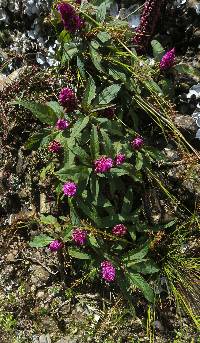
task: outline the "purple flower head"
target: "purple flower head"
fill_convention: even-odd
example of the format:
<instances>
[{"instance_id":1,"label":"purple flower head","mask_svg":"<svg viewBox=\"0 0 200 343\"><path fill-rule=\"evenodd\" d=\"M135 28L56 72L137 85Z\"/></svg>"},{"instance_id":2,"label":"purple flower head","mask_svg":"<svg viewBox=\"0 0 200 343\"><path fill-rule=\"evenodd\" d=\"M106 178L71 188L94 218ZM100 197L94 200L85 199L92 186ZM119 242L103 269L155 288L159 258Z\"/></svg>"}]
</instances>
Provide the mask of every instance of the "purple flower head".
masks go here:
<instances>
[{"instance_id":1,"label":"purple flower head","mask_svg":"<svg viewBox=\"0 0 200 343\"><path fill-rule=\"evenodd\" d=\"M101 270L102 278L109 282L115 281L114 280L116 275L116 271L114 266L113 266L111 262L107 261L103 261L101 264Z\"/></svg>"},{"instance_id":2,"label":"purple flower head","mask_svg":"<svg viewBox=\"0 0 200 343\"><path fill-rule=\"evenodd\" d=\"M59 96L59 100L63 107L65 107L68 112L72 111L76 108L76 104L77 102L76 97L74 91L70 88L66 88L68 87L61 89Z\"/></svg>"},{"instance_id":3,"label":"purple flower head","mask_svg":"<svg viewBox=\"0 0 200 343\"><path fill-rule=\"evenodd\" d=\"M115 165L118 166L124 163L124 162L126 158L125 154L120 153L118 154L117 154L114 160Z\"/></svg>"},{"instance_id":4,"label":"purple flower head","mask_svg":"<svg viewBox=\"0 0 200 343\"><path fill-rule=\"evenodd\" d=\"M58 141L54 140L48 145L48 151L54 153L58 153L62 147L60 143Z\"/></svg>"},{"instance_id":5,"label":"purple flower head","mask_svg":"<svg viewBox=\"0 0 200 343\"><path fill-rule=\"evenodd\" d=\"M58 119L56 123L56 128L59 130L64 130L69 126L69 122L64 119Z\"/></svg>"},{"instance_id":6,"label":"purple flower head","mask_svg":"<svg viewBox=\"0 0 200 343\"><path fill-rule=\"evenodd\" d=\"M135 31L135 34L132 40L134 45L136 45L136 49L139 54L144 53L149 44L154 33L161 14L161 11L164 4L165 0L146 0L143 9L139 25Z\"/></svg>"},{"instance_id":7,"label":"purple flower head","mask_svg":"<svg viewBox=\"0 0 200 343\"><path fill-rule=\"evenodd\" d=\"M75 10L74 7L67 3L60 3L59 5L58 3L57 9L61 15L62 21L65 29L71 33L75 33L77 30L81 29L84 24L83 20L77 15Z\"/></svg>"},{"instance_id":8,"label":"purple flower head","mask_svg":"<svg viewBox=\"0 0 200 343\"><path fill-rule=\"evenodd\" d=\"M72 197L76 194L77 190L77 185L73 182L70 181L66 182L63 186L63 190L64 194L68 196L68 197Z\"/></svg>"},{"instance_id":9,"label":"purple flower head","mask_svg":"<svg viewBox=\"0 0 200 343\"><path fill-rule=\"evenodd\" d=\"M121 224L118 224L114 226L112 230L112 233L117 236L124 236L127 232L127 227L125 225Z\"/></svg>"},{"instance_id":10,"label":"purple flower head","mask_svg":"<svg viewBox=\"0 0 200 343\"><path fill-rule=\"evenodd\" d=\"M99 157L97 160L96 160L94 164L95 164L95 172L98 173L104 173L110 171L110 170L113 166L113 160L111 158L104 156Z\"/></svg>"},{"instance_id":11,"label":"purple flower head","mask_svg":"<svg viewBox=\"0 0 200 343\"><path fill-rule=\"evenodd\" d=\"M139 136L135 138L131 143L132 147L136 150L140 150L144 143L144 141L142 137Z\"/></svg>"},{"instance_id":12,"label":"purple flower head","mask_svg":"<svg viewBox=\"0 0 200 343\"><path fill-rule=\"evenodd\" d=\"M165 54L162 58L160 62L160 68L161 70L165 70L169 69L173 66L175 59L175 48L172 49Z\"/></svg>"},{"instance_id":13,"label":"purple flower head","mask_svg":"<svg viewBox=\"0 0 200 343\"><path fill-rule=\"evenodd\" d=\"M86 241L87 235L87 231L77 228L78 229L74 229L72 235L73 240L74 240L77 245L84 245Z\"/></svg>"},{"instance_id":14,"label":"purple flower head","mask_svg":"<svg viewBox=\"0 0 200 343\"><path fill-rule=\"evenodd\" d=\"M61 249L63 247L63 243L58 240L56 240L52 241L49 245L49 251L50 249L53 253L53 251L57 251Z\"/></svg>"}]
</instances>

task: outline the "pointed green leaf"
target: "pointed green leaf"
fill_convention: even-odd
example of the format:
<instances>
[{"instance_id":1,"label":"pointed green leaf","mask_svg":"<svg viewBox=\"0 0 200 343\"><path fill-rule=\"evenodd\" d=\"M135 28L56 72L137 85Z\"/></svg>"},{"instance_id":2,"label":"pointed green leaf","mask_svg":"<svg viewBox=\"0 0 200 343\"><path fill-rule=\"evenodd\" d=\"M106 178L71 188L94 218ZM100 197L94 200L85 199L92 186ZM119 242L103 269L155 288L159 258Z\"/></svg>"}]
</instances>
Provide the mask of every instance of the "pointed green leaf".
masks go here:
<instances>
[{"instance_id":1,"label":"pointed green leaf","mask_svg":"<svg viewBox=\"0 0 200 343\"><path fill-rule=\"evenodd\" d=\"M91 259L91 256L88 254L84 252L82 252L77 248L73 247L69 247L68 250L69 255L75 258L80 259L86 260Z\"/></svg>"},{"instance_id":2,"label":"pointed green leaf","mask_svg":"<svg viewBox=\"0 0 200 343\"><path fill-rule=\"evenodd\" d=\"M133 273L129 271L128 275L131 283L136 287L140 289L145 297L149 302L153 302L154 300L154 293L152 289L145 279L139 274L137 273Z\"/></svg>"},{"instance_id":3,"label":"pointed green leaf","mask_svg":"<svg viewBox=\"0 0 200 343\"><path fill-rule=\"evenodd\" d=\"M152 40L151 43L151 44L153 51L153 55L156 61L160 61L162 57L165 53L165 51L161 44L156 40Z\"/></svg>"},{"instance_id":4,"label":"pointed green leaf","mask_svg":"<svg viewBox=\"0 0 200 343\"><path fill-rule=\"evenodd\" d=\"M30 110L35 117L39 119L42 123L47 123L45 124L53 125L56 123L57 119L57 117L54 111L46 104L40 104L38 103L21 100L17 100L13 102L13 104L17 104L21 106L22 106L28 110Z\"/></svg>"},{"instance_id":5,"label":"pointed green leaf","mask_svg":"<svg viewBox=\"0 0 200 343\"><path fill-rule=\"evenodd\" d=\"M124 197L123 201L122 212L120 213L125 214L131 213L129 212L131 211L133 204L133 192L132 188L129 188L125 196Z\"/></svg>"},{"instance_id":6,"label":"pointed green leaf","mask_svg":"<svg viewBox=\"0 0 200 343\"><path fill-rule=\"evenodd\" d=\"M82 101L83 105L87 105L87 106L91 104L91 101L95 98L96 94L96 86L93 78L89 75L89 78L87 82L86 89L83 95L83 99Z\"/></svg>"},{"instance_id":7,"label":"pointed green leaf","mask_svg":"<svg viewBox=\"0 0 200 343\"><path fill-rule=\"evenodd\" d=\"M133 261L141 261L147 254L149 250L149 247L147 243L146 245L141 248L142 247L140 247L136 249L134 249L128 252L123 256L122 261L123 259L124 263L127 263Z\"/></svg>"},{"instance_id":8,"label":"pointed green leaf","mask_svg":"<svg viewBox=\"0 0 200 343\"><path fill-rule=\"evenodd\" d=\"M40 248L44 247L51 243L53 240L53 238L44 234L40 234L42 235L35 236L31 242L29 243L31 247Z\"/></svg>"},{"instance_id":9,"label":"pointed green leaf","mask_svg":"<svg viewBox=\"0 0 200 343\"><path fill-rule=\"evenodd\" d=\"M98 105L104 105L108 104L115 99L121 87L121 85L119 84L114 84L112 85L107 87L99 94L94 102L94 105L100 104Z\"/></svg>"},{"instance_id":10,"label":"pointed green leaf","mask_svg":"<svg viewBox=\"0 0 200 343\"><path fill-rule=\"evenodd\" d=\"M93 162L99 155L99 141L97 127L94 125L92 125L91 133L90 138L90 149Z\"/></svg>"}]
</instances>

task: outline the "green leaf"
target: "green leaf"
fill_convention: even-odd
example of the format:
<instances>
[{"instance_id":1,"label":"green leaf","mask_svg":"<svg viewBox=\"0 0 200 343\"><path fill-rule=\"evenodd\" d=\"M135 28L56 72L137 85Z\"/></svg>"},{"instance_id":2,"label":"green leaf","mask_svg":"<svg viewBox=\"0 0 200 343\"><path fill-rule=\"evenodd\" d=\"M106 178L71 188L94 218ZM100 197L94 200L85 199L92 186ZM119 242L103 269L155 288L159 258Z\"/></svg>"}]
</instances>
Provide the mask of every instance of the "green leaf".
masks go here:
<instances>
[{"instance_id":1,"label":"green leaf","mask_svg":"<svg viewBox=\"0 0 200 343\"><path fill-rule=\"evenodd\" d=\"M47 123L45 124L53 125L56 123L57 119L56 113L47 105L45 104L41 104L33 102L25 101L21 100L17 100L13 102L13 104L17 104L21 106L22 106L28 110L30 110L35 117L39 119L42 123Z\"/></svg>"},{"instance_id":2,"label":"green leaf","mask_svg":"<svg viewBox=\"0 0 200 343\"><path fill-rule=\"evenodd\" d=\"M147 254L149 250L149 247L147 243L146 245L141 248L142 247L140 247L136 249L134 249L128 252L124 255L122 259L124 262L125 263L129 263L133 261L141 261Z\"/></svg>"},{"instance_id":3,"label":"green leaf","mask_svg":"<svg viewBox=\"0 0 200 343\"><path fill-rule=\"evenodd\" d=\"M107 32L106 31L102 31L97 34L97 38L103 43L104 43L111 39L111 35Z\"/></svg>"},{"instance_id":4,"label":"green leaf","mask_svg":"<svg viewBox=\"0 0 200 343\"><path fill-rule=\"evenodd\" d=\"M69 42L71 43L65 43L63 49L63 53L61 61L62 64L64 64L69 61L76 55L78 54L79 50L79 45L76 44L78 43Z\"/></svg>"},{"instance_id":5,"label":"green leaf","mask_svg":"<svg viewBox=\"0 0 200 343\"><path fill-rule=\"evenodd\" d=\"M94 80L91 76L90 74L89 77L89 78L87 82L86 89L83 95L83 99L82 101L83 105L87 105L87 106L91 104L91 101L95 98L96 94L96 86Z\"/></svg>"},{"instance_id":6,"label":"green leaf","mask_svg":"<svg viewBox=\"0 0 200 343\"><path fill-rule=\"evenodd\" d=\"M54 111L54 112L58 118L62 117L64 113L63 107L61 106L60 105L57 101L51 101L46 104Z\"/></svg>"},{"instance_id":7,"label":"green leaf","mask_svg":"<svg viewBox=\"0 0 200 343\"><path fill-rule=\"evenodd\" d=\"M99 155L99 141L97 127L94 125L92 125L91 133L90 138L90 147L91 155L93 162Z\"/></svg>"},{"instance_id":8,"label":"green leaf","mask_svg":"<svg viewBox=\"0 0 200 343\"><path fill-rule=\"evenodd\" d=\"M86 78L85 66L83 61L78 55L77 57L77 66L79 70L80 74L83 79L87 79Z\"/></svg>"},{"instance_id":9,"label":"green leaf","mask_svg":"<svg viewBox=\"0 0 200 343\"><path fill-rule=\"evenodd\" d=\"M147 260L142 262L136 263L135 262L131 264L131 263L126 266L130 269L132 269L130 270L137 273L148 274L152 274L158 272L159 270L158 266L152 261L151 260Z\"/></svg>"},{"instance_id":10,"label":"green leaf","mask_svg":"<svg viewBox=\"0 0 200 343\"><path fill-rule=\"evenodd\" d=\"M96 16L96 20L99 22L104 22L105 18L108 5L107 6L107 1L104 1L98 8L98 10Z\"/></svg>"},{"instance_id":11,"label":"green leaf","mask_svg":"<svg viewBox=\"0 0 200 343\"><path fill-rule=\"evenodd\" d=\"M64 230L63 235L63 240L64 242L71 241L72 232L73 228L73 225L69 224Z\"/></svg>"},{"instance_id":12,"label":"green leaf","mask_svg":"<svg viewBox=\"0 0 200 343\"><path fill-rule=\"evenodd\" d=\"M114 154L113 144L112 143L108 135L104 129L100 129L103 140L103 147L106 155L111 156L115 155Z\"/></svg>"},{"instance_id":13,"label":"green leaf","mask_svg":"<svg viewBox=\"0 0 200 343\"><path fill-rule=\"evenodd\" d=\"M80 259L86 260L91 259L91 256L89 254L82 252L77 248L73 247L69 247L68 250L69 255L75 258Z\"/></svg>"},{"instance_id":14,"label":"green leaf","mask_svg":"<svg viewBox=\"0 0 200 343\"><path fill-rule=\"evenodd\" d=\"M70 209L70 219L73 226L78 226L80 223L80 221L78 213L74 205L73 200L73 199L68 198L68 202Z\"/></svg>"},{"instance_id":15,"label":"green leaf","mask_svg":"<svg viewBox=\"0 0 200 343\"><path fill-rule=\"evenodd\" d=\"M117 281L121 291L124 297L128 302L133 316L135 316L135 309L132 302L133 302L133 300L131 296L129 291L130 285L129 279L125 277L124 276L124 275L121 271L117 273Z\"/></svg>"},{"instance_id":16,"label":"green leaf","mask_svg":"<svg viewBox=\"0 0 200 343\"><path fill-rule=\"evenodd\" d=\"M118 93L121 88L121 85L119 84L114 84L112 85L107 87L99 94L94 102L95 105L104 105L108 104L115 99Z\"/></svg>"},{"instance_id":17,"label":"green leaf","mask_svg":"<svg viewBox=\"0 0 200 343\"><path fill-rule=\"evenodd\" d=\"M122 69L120 67L116 66L115 67L111 66L109 69L109 75L111 75L115 80L119 80L125 83L126 83L127 79L127 77L125 73L121 71Z\"/></svg>"},{"instance_id":18,"label":"green leaf","mask_svg":"<svg viewBox=\"0 0 200 343\"><path fill-rule=\"evenodd\" d=\"M40 217L40 219L41 223L49 225L52 225L57 228L58 227L60 227L60 225L55 217L51 215L47 215L47 216L42 214Z\"/></svg>"},{"instance_id":19,"label":"green leaf","mask_svg":"<svg viewBox=\"0 0 200 343\"><path fill-rule=\"evenodd\" d=\"M161 88L159 86L155 81L152 80L154 79L151 79L144 81L144 83L147 89L153 92L155 92L159 94L163 94L163 92Z\"/></svg>"},{"instance_id":20,"label":"green leaf","mask_svg":"<svg viewBox=\"0 0 200 343\"><path fill-rule=\"evenodd\" d=\"M137 273L133 273L129 271L128 275L130 280L132 284L141 290L146 299L150 302L154 302L154 293L152 289L147 282L141 275Z\"/></svg>"},{"instance_id":21,"label":"green leaf","mask_svg":"<svg viewBox=\"0 0 200 343\"><path fill-rule=\"evenodd\" d=\"M92 170L92 169L85 166L75 166L75 165L68 168L68 164L66 168L65 166L55 173L59 179L63 182L64 182L69 179L73 180L75 182L79 182L80 180L84 180L88 178Z\"/></svg>"},{"instance_id":22,"label":"green leaf","mask_svg":"<svg viewBox=\"0 0 200 343\"><path fill-rule=\"evenodd\" d=\"M161 44L156 40L152 40L151 43L151 44L153 51L153 55L156 61L160 61L162 57L165 53L165 51Z\"/></svg>"},{"instance_id":23,"label":"green leaf","mask_svg":"<svg viewBox=\"0 0 200 343\"><path fill-rule=\"evenodd\" d=\"M99 194L99 182L95 175L91 175L90 182L90 188L92 195L92 199L94 199L95 203L98 205L97 203Z\"/></svg>"},{"instance_id":24,"label":"green leaf","mask_svg":"<svg viewBox=\"0 0 200 343\"><path fill-rule=\"evenodd\" d=\"M199 79L200 77L200 71L197 69L187 64L181 63L182 64L178 64L173 67L173 69L177 71L178 73L185 74L198 77Z\"/></svg>"},{"instance_id":25,"label":"green leaf","mask_svg":"<svg viewBox=\"0 0 200 343\"><path fill-rule=\"evenodd\" d=\"M143 165L143 157L142 153L138 151L136 154L136 164L135 167L137 171L138 169L138 171L142 169Z\"/></svg>"},{"instance_id":26,"label":"green leaf","mask_svg":"<svg viewBox=\"0 0 200 343\"><path fill-rule=\"evenodd\" d=\"M53 238L44 234L40 234L42 235L35 236L31 242L29 243L31 247L40 248L44 247L51 243L53 240Z\"/></svg>"},{"instance_id":27,"label":"green leaf","mask_svg":"<svg viewBox=\"0 0 200 343\"><path fill-rule=\"evenodd\" d=\"M94 48L91 44L90 46L90 53L91 59L95 67L99 72L104 73L104 71L101 64L102 58L102 57L99 53L96 48Z\"/></svg>"},{"instance_id":28,"label":"green leaf","mask_svg":"<svg viewBox=\"0 0 200 343\"><path fill-rule=\"evenodd\" d=\"M25 149L32 150L38 149L43 138L47 136L50 133L47 133L43 131L41 132L39 132L35 133L29 137L25 144Z\"/></svg>"},{"instance_id":29,"label":"green leaf","mask_svg":"<svg viewBox=\"0 0 200 343\"><path fill-rule=\"evenodd\" d=\"M132 188L129 188L125 196L124 195L122 210L122 215L130 213L131 210L133 205L133 192Z\"/></svg>"},{"instance_id":30,"label":"green leaf","mask_svg":"<svg viewBox=\"0 0 200 343\"><path fill-rule=\"evenodd\" d=\"M43 181L46 179L47 173L51 173L53 174L55 167L54 163L52 162L50 162L46 167L42 168L41 172L40 173L40 180Z\"/></svg>"},{"instance_id":31,"label":"green leaf","mask_svg":"<svg viewBox=\"0 0 200 343\"><path fill-rule=\"evenodd\" d=\"M71 131L70 139L72 140L72 139L76 138L87 125L89 122L90 118L89 116L85 116L83 120L82 118L77 121L73 127Z\"/></svg>"}]
</instances>

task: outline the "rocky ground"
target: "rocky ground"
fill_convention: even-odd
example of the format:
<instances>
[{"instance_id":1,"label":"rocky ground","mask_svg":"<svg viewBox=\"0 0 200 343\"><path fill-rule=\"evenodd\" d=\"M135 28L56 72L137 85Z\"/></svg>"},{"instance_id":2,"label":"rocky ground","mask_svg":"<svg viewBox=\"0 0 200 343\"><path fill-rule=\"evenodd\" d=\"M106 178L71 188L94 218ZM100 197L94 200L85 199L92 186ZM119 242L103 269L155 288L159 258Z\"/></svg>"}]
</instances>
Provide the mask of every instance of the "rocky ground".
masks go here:
<instances>
[{"instance_id":1,"label":"rocky ground","mask_svg":"<svg viewBox=\"0 0 200 343\"><path fill-rule=\"evenodd\" d=\"M42 169L45 162L45 153L42 157L36 152L27 150L25 144L30 134L41 125L30 117L24 110L18 110L9 103L16 97L25 96L32 99L45 101L56 99L60 88L65 81L66 75L59 79L54 69L50 70L45 68L56 64L54 57L57 43L52 30L47 38L45 32L50 27L47 15L52 2L45 2L46 8L38 1L33 9L28 1L20 7L17 1L13 1L13 6L6 1L0 2L0 24L3 28L0 34L0 63L1 68L0 81L1 124L0 133L0 222L1 226L0 243L0 332L2 343L28 342L39 343L108 342L150 342L149 334L147 335L144 309L146 305L139 301L137 307L138 318L132 319L123 301L114 290L103 293L99 291L100 285L90 288L90 280L77 280L70 289L62 278L62 273L59 268L59 260L46 249L39 250L30 248L28 242L39 230L37 219L40 213L53 213L57 210L54 197L49 197L51 186L47 180L41 180L42 176L38 174L38 169ZM194 0L183 1L177 0L171 8L169 3L167 11L163 16L155 38L169 48L175 46L179 60L200 69L200 9L199 2ZM187 207L200 211L200 184L199 180L200 168L199 160L196 152L183 154L170 143L162 148L168 159L168 164L161 167L161 174L170 180L170 187ZM198 152L200 148L200 81L196 76L175 77L175 98L177 113L175 123ZM198 336L189 320L182 313L182 325L180 329L180 318L170 297L164 305L164 311L161 306L150 322L151 335L155 334L155 342L198 342ZM45 10L41 17L41 5ZM14 16L19 19L13 21Z\"/></svg>"}]
</instances>

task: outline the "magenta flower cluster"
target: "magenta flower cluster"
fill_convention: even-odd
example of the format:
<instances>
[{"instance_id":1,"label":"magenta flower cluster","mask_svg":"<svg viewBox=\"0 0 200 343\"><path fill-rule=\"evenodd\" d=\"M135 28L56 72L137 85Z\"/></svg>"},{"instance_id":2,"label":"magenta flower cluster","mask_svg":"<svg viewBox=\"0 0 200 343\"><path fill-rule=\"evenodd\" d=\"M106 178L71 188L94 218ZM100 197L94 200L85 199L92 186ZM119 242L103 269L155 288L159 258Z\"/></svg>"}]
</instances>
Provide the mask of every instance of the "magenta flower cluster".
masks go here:
<instances>
[{"instance_id":1,"label":"magenta flower cluster","mask_svg":"<svg viewBox=\"0 0 200 343\"><path fill-rule=\"evenodd\" d=\"M172 49L165 54L162 58L160 62L160 69L162 70L166 70L170 69L173 65L175 61L175 48Z\"/></svg>"},{"instance_id":2,"label":"magenta flower cluster","mask_svg":"<svg viewBox=\"0 0 200 343\"><path fill-rule=\"evenodd\" d=\"M57 129L62 131L66 129L69 125L69 122L64 119L58 119L56 123L56 127Z\"/></svg>"},{"instance_id":3,"label":"magenta flower cluster","mask_svg":"<svg viewBox=\"0 0 200 343\"><path fill-rule=\"evenodd\" d=\"M94 164L95 164L95 172L98 173L104 173L110 171L110 170L113 166L113 162L112 158L110 158L106 156L102 156L100 157L96 160Z\"/></svg>"},{"instance_id":4,"label":"magenta flower cluster","mask_svg":"<svg viewBox=\"0 0 200 343\"><path fill-rule=\"evenodd\" d=\"M62 147L60 143L58 141L54 140L48 145L48 151L54 153L58 153Z\"/></svg>"},{"instance_id":5,"label":"magenta flower cluster","mask_svg":"<svg viewBox=\"0 0 200 343\"><path fill-rule=\"evenodd\" d=\"M63 246L63 243L58 240L56 240L52 241L49 245L49 250L53 251L52 252L60 250Z\"/></svg>"},{"instance_id":6,"label":"magenta flower cluster","mask_svg":"<svg viewBox=\"0 0 200 343\"><path fill-rule=\"evenodd\" d=\"M124 225L122 224L118 224L114 226L112 230L112 233L115 235L120 237L125 235L127 232L127 227Z\"/></svg>"},{"instance_id":7,"label":"magenta flower cluster","mask_svg":"<svg viewBox=\"0 0 200 343\"><path fill-rule=\"evenodd\" d=\"M72 237L76 244L79 245L84 245L86 242L87 235L87 231L77 228L73 230Z\"/></svg>"},{"instance_id":8,"label":"magenta flower cluster","mask_svg":"<svg viewBox=\"0 0 200 343\"><path fill-rule=\"evenodd\" d=\"M82 28L84 24L83 20L80 17L76 12L74 8L74 7L67 3L60 3L59 5L58 3L57 9L59 12L61 16L64 27L68 32L73 33L74 33Z\"/></svg>"},{"instance_id":9,"label":"magenta flower cluster","mask_svg":"<svg viewBox=\"0 0 200 343\"><path fill-rule=\"evenodd\" d=\"M161 9L165 0L147 0L145 3L143 11L141 16L140 23L136 30L136 33L133 38L133 44L136 45L136 48L139 53L143 53L146 49L148 46L152 36L154 33L161 13Z\"/></svg>"},{"instance_id":10,"label":"magenta flower cluster","mask_svg":"<svg viewBox=\"0 0 200 343\"><path fill-rule=\"evenodd\" d=\"M142 137L139 136L134 139L133 140L131 143L132 146L134 150L140 150L142 147L144 143L144 141Z\"/></svg>"},{"instance_id":11,"label":"magenta flower cluster","mask_svg":"<svg viewBox=\"0 0 200 343\"><path fill-rule=\"evenodd\" d=\"M101 271L102 277L105 281L110 282L114 281L116 275L116 271L114 266L113 266L111 262L107 261L103 261L101 264Z\"/></svg>"},{"instance_id":12,"label":"magenta flower cluster","mask_svg":"<svg viewBox=\"0 0 200 343\"><path fill-rule=\"evenodd\" d=\"M66 87L60 91L59 97L59 101L64 108L69 112L70 112L74 111L76 107L77 101L74 91L70 88Z\"/></svg>"},{"instance_id":13,"label":"magenta flower cluster","mask_svg":"<svg viewBox=\"0 0 200 343\"><path fill-rule=\"evenodd\" d=\"M124 163L126 158L125 154L121 153L120 153L118 154L117 154L114 160L115 165L118 166Z\"/></svg>"},{"instance_id":14,"label":"magenta flower cluster","mask_svg":"<svg viewBox=\"0 0 200 343\"><path fill-rule=\"evenodd\" d=\"M63 185L63 190L64 194L68 196L68 197L72 197L76 194L77 190L77 186L76 183L69 181L67 182Z\"/></svg>"}]
</instances>

